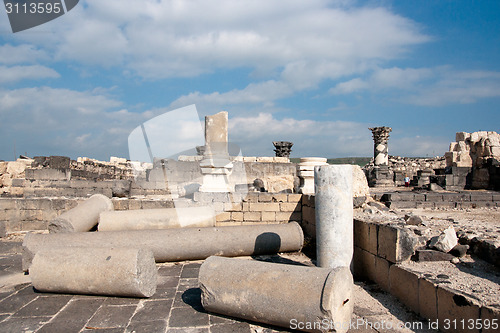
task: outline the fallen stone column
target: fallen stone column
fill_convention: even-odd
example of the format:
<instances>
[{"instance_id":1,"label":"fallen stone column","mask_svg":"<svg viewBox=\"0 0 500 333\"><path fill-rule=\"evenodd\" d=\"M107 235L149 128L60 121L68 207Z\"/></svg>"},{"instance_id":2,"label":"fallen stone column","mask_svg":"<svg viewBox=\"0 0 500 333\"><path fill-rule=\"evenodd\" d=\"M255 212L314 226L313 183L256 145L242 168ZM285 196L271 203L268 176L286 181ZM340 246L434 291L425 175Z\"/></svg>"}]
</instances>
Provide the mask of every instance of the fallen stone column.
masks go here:
<instances>
[{"instance_id":1,"label":"fallen stone column","mask_svg":"<svg viewBox=\"0 0 500 333\"><path fill-rule=\"evenodd\" d=\"M315 167L315 178L316 194L315 199L316 221L317 257L317 265L320 267L327 267L332 268L344 266L349 268L353 254L353 207L352 184L352 167L349 165L329 165Z\"/></svg>"},{"instance_id":2,"label":"fallen stone column","mask_svg":"<svg viewBox=\"0 0 500 333\"><path fill-rule=\"evenodd\" d=\"M101 194L95 194L75 207L63 213L58 217L54 219L49 223L48 228L50 233L84 232L91 230L98 222L100 212L109 211L114 209L112 201L107 197Z\"/></svg>"},{"instance_id":3,"label":"fallen stone column","mask_svg":"<svg viewBox=\"0 0 500 333\"><path fill-rule=\"evenodd\" d=\"M270 263L256 261L214 257L209 258L202 264L199 274L199 281L202 292L202 303L204 308L209 311L221 314L288 328L314 332L347 332L353 310L353 279L348 267L339 267L334 269Z\"/></svg>"},{"instance_id":4,"label":"fallen stone column","mask_svg":"<svg viewBox=\"0 0 500 333\"><path fill-rule=\"evenodd\" d=\"M139 210L111 211L102 212L99 217L98 231L125 230L136 230L159 229L190 227L214 227L216 221L214 207L190 207L188 208L143 209Z\"/></svg>"},{"instance_id":5,"label":"fallen stone column","mask_svg":"<svg viewBox=\"0 0 500 333\"><path fill-rule=\"evenodd\" d=\"M110 231L77 233L45 234L26 234L23 244L23 257L22 262L23 270L27 271L35 254L41 249L45 248L66 247L133 247L149 249L153 252L156 262L162 262L205 259L212 255L231 256L238 256L264 254L274 254L280 252L298 251L302 248L304 239L301 227L295 222L284 224L240 226L197 228L189 228L154 230Z\"/></svg>"},{"instance_id":6,"label":"fallen stone column","mask_svg":"<svg viewBox=\"0 0 500 333\"><path fill-rule=\"evenodd\" d=\"M124 248L91 248L73 247L71 248L46 248L37 252L30 268L30 275L34 288L39 291L46 292L122 296L129 297L150 297L156 292L157 276L157 269L151 250Z\"/></svg>"}]
</instances>

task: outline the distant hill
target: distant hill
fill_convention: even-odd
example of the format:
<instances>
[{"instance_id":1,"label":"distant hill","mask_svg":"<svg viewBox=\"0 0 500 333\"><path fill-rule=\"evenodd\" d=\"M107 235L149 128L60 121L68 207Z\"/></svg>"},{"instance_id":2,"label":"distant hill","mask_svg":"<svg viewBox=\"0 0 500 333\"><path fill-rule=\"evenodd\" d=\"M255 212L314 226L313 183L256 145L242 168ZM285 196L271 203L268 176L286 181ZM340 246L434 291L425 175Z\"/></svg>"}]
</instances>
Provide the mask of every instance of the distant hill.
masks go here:
<instances>
[{"instance_id":1,"label":"distant hill","mask_svg":"<svg viewBox=\"0 0 500 333\"><path fill-rule=\"evenodd\" d=\"M342 158L330 158L326 161L330 164L347 164L358 165L362 167L370 162L371 158L369 157L346 157ZM301 158L290 158L290 161L294 163L299 163L300 159Z\"/></svg>"}]
</instances>

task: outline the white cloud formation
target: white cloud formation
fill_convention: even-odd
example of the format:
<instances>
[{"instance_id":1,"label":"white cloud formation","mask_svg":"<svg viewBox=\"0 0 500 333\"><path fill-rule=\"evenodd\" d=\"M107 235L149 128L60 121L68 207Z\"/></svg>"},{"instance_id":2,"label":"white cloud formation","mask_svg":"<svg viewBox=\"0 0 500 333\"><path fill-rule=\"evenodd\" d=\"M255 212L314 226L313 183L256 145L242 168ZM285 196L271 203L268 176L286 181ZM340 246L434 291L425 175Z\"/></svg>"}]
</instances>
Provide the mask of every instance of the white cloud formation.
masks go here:
<instances>
[{"instance_id":1,"label":"white cloud formation","mask_svg":"<svg viewBox=\"0 0 500 333\"><path fill-rule=\"evenodd\" d=\"M105 66L122 65L143 77L153 79L172 77L190 77L206 73L211 73L220 68L251 68L261 73L275 69L283 71L283 79L298 81L312 85L323 79L356 72L374 61L397 58L406 52L410 46L428 41L429 37L422 35L415 23L384 8L368 7L356 7L352 1L300 0L256 0L248 1L218 0L211 1L199 0L87 0L59 19L34 29L57 31L57 34L20 34L21 38L50 50L61 60L75 60L85 63Z\"/></svg>"},{"instance_id":2,"label":"white cloud formation","mask_svg":"<svg viewBox=\"0 0 500 333\"><path fill-rule=\"evenodd\" d=\"M25 44L14 46L9 44L0 45L0 64L4 64L9 65L23 63L35 63L40 60L47 60L48 56L44 50L36 49L34 45Z\"/></svg>"},{"instance_id":3,"label":"white cloud formation","mask_svg":"<svg viewBox=\"0 0 500 333\"><path fill-rule=\"evenodd\" d=\"M50 68L44 66L38 65L31 65L29 66L11 66L13 67L0 66L0 84L4 83L8 83L20 81L28 79L32 79L34 80L38 79L51 78L59 78L60 76L56 71Z\"/></svg>"},{"instance_id":4,"label":"white cloud formation","mask_svg":"<svg viewBox=\"0 0 500 333\"><path fill-rule=\"evenodd\" d=\"M464 104L473 103L482 98L500 97L500 72L465 70L456 70L447 65L433 68L378 68L370 73L365 79L359 77L339 83L328 91L335 95L358 93L366 91L379 94L384 93L390 95L393 100L402 103L426 106L439 106L451 104Z\"/></svg>"}]
</instances>

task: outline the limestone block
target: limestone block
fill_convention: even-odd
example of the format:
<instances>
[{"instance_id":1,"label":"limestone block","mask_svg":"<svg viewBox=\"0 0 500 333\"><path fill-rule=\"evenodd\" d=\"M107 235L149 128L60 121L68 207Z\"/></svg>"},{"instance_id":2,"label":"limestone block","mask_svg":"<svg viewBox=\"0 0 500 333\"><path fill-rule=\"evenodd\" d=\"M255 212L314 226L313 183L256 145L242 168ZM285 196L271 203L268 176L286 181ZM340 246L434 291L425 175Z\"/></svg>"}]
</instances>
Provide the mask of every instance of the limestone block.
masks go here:
<instances>
[{"instance_id":1,"label":"limestone block","mask_svg":"<svg viewBox=\"0 0 500 333\"><path fill-rule=\"evenodd\" d=\"M480 308L477 301L468 296L460 294L456 291L441 285L437 289L437 310L439 322L439 328L445 332L480 332L480 329L472 329L475 327L468 328L467 326L463 327L462 325L467 325L470 319L475 320L480 318ZM446 323L448 323L449 329L445 328ZM453 320L456 320L454 325Z\"/></svg>"},{"instance_id":2,"label":"limestone block","mask_svg":"<svg viewBox=\"0 0 500 333\"><path fill-rule=\"evenodd\" d=\"M201 265L199 277L203 306L207 311L293 329L293 323L309 323L318 325L324 321L330 323L346 323L337 328L336 332L347 332L353 309L353 282L351 274L347 267L332 269L269 263L256 261L232 259L219 257L210 257ZM334 327L328 327L319 331L332 331Z\"/></svg>"},{"instance_id":3,"label":"limestone block","mask_svg":"<svg viewBox=\"0 0 500 333\"><path fill-rule=\"evenodd\" d=\"M451 226L446 229L438 236L433 237L429 243L429 247L434 248L438 250L446 253L450 251L454 247L458 244L458 239L455 231L453 227Z\"/></svg>"},{"instance_id":4,"label":"limestone block","mask_svg":"<svg viewBox=\"0 0 500 333\"><path fill-rule=\"evenodd\" d=\"M449 152L452 152L457 151L458 145L458 143L456 142L451 142L449 148Z\"/></svg>"},{"instance_id":5,"label":"limestone block","mask_svg":"<svg viewBox=\"0 0 500 333\"><path fill-rule=\"evenodd\" d=\"M10 175L12 179L13 178L23 178L21 177L25 171L26 167L31 164L31 162L27 163L28 162L21 161L17 161L7 162L7 164L6 173ZM26 160L29 161L33 161L31 160Z\"/></svg>"},{"instance_id":6,"label":"limestone block","mask_svg":"<svg viewBox=\"0 0 500 333\"><path fill-rule=\"evenodd\" d=\"M391 225L378 225L378 238L377 242L378 246L377 251L379 256L393 263L399 263L408 260L413 254L418 243L418 239L406 229Z\"/></svg>"},{"instance_id":7,"label":"limestone block","mask_svg":"<svg viewBox=\"0 0 500 333\"><path fill-rule=\"evenodd\" d=\"M438 319L437 312L437 289L435 285L431 282L425 279L421 278L418 285L419 299L419 313L421 317L434 321Z\"/></svg>"},{"instance_id":8,"label":"limestone block","mask_svg":"<svg viewBox=\"0 0 500 333\"><path fill-rule=\"evenodd\" d=\"M457 143L459 141L464 141L470 138L470 133L464 132L457 132L456 135L456 139Z\"/></svg>"},{"instance_id":9,"label":"limestone block","mask_svg":"<svg viewBox=\"0 0 500 333\"><path fill-rule=\"evenodd\" d=\"M417 275L411 272L404 269L398 265L392 265L389 270L390 286L390 293L395 296L404 304L410 308L414 312L418 313L419 309L419 279Z\"/></svg>"},{"instance_id":10,"label":"limestone block","mask_svg":"<svg viewBox=\"0 0 500 333\"><path fill-rule=\"evenodd\" d=\"M276 163L290 163L290 159L287 157L274 157L273 160Z\"/></svg>"},{"instance_id":11,"label":"limestone block","mask_svg":"<svg viewBox=\"0 0 500 333\"><path fill-rule=\"evenodd\" d=\"M65 248L60 248L44 249L37 252L30 268L30 275L34 288L39 291L44 292L122 296L127 297L150 297L156 292L157 272L153 254L150 250L142 250L127 248L87 248L77 247Z\"/></svg>"},{"instance_id":12,"label":"limestone block","mask_svg":"<svg viewBox=\"0 0 500 333\"><path fill-rule=\"evenodd\" d=\"M364 197L368 198L370 195L370 193L367 179L365 175L360 166L356 165L352 165L353 175L353 183L352 187L353 193L353 197L356 198Z\"/></svg>"},{"instance_id":13,"label":"limestone block","mask_svg":"<svg viewBox=\"0 0 500 333\"><path fill-rule=\"evenodd\" d=\"M292 175L280 175L278 176L266 175L261 179L267 184L266 188L269 193L277 193L279 192L289 190L287 191L292 191L294 187L294 176Z\"/></svg>"},{"instance_id":14,"label":"limestone block","mask_svg":"<svg viewBox=\"0 0 500 333\"><path fill-rule=\"evenodd\" d=\"M373 279L375 283L381 287L384 291L389 292L390 292L390 280L389 276L390 264L388 261L377 256L374 256L375 260L374 275Z\"/></svg>"},{"instance_id":15,"label":"limestone block","mask_svg":"<svg viewBox=\"0 0 500 333\"><path fill-rule=\"evenodd\" d=\"M273 163L274 161L274 157L257 157L256 162L261 163Z\"/></svg>"}]
</instances>

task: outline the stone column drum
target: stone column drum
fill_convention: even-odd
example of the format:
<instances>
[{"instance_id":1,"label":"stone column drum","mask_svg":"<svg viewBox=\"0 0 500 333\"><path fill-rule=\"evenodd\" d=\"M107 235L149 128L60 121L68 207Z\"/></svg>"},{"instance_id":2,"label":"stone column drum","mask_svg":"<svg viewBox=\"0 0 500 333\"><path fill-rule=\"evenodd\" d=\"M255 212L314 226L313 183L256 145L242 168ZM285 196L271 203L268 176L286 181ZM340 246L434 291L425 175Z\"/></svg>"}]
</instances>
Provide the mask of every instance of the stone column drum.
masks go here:
<instances>
[{"instance_id":1,"label":"stone column drum","mask_svg":"<svg viewBox=\"0 0 500 333\"><path fill-rule=\"evenodd\" d=\"M314 181L314 170L315 166L322 165L328 165L326 158L310 157L301 158L298 166L297 174L300 180L300 186L298 192L304 194L315 194Z\"/></svg>"},{"instance_id":2,"label":"stone column drum","mask_svg":"<svg viewBox=\"0 0 500 333\"><path fill-rule=\"evenodd\" d=\"M302 230L298 223L292 222L285 224L216 227L204 228L187 228L154 230L104 231L87 233L42 234L27 234L24 239L22 253L22 266L24 271L28 270L34 255L43 248L67 247L133 247L149 249L153 252L156 262L163 262L205 259L212 255L230 256L239 256L265 254L274 254L280 252L298 251L303 247L304 238Z\"/></svg>"},{"instance_id":3,"label":"stone column drum","mask_svg":"<svg viewBox=\"0 0 500 333\"><path fill-rule=\"evenodd\" d=\"M108 211L100 213L98 228L99 231L127 230L142 230L161 229L191 227L214 227L216 222L214 207L190 207L188 208L175 208L153 209L128 210L122 211Z\"/></svg>"},{"instance_id":4,"label":"stone column drum","mask_svg":"<svg viewBox=\"0 0 500 333\"><path fill-rule=\"evenodd\" d=\"M315 203L316 225L317 259L317 265L320 267L334 268L339 267L349 267L353 256L353 206L352 183L352 165L329 165L315 167L315 180L316 190Z\"/></svg>"},{"instance_id":5,"label":"stone column drum","mask_svg":"<svg viewBox=\"0 0 500 333\"><path fill-rule=\"evenodd\" d=\"M368 128L372 131L374 143L374 162L375 166L388 165L388 142L389 134L393 129L389 127L384 126L380 127Z\"/></svg>"},{"instance_id":6,"label":"stone column drum","mask_svg":"<svg viewBox=\"0 0 500 333\"><path fill-rule=\"evenodd\" d=\"M210 257L202 264L199 274L199 281L202 292L202 305L208 311L221 314L288 328L314 332L347 332L352 314L354 302L352 298L353 280L349 269L345 267L332 269L271 263L251 260L245 260L217 257Z\"/></svg>"},{"instance_id":7,"label":"stone column drum","mask_svg":"<svg viewBox=\"0 0 500 333\"><path fill-rule=\"evenodd\" d=\"M39 291L46 292L121 296L130 297L150 297L155 293L157 284L157 270L153 255L150 250L126 248L91 248L73 247L71 248L48 248L38 251L33 260L30 270L30 275L34 288Z\"/></svg>"},{"instance_id":8,"label":"stone column drum","mask_svg":"<svg viewBox=\"0 0 500 333\"><path fill-rule=\"evenodd\" d=\"M98 223L99 215L101 212L114 210L112 201L107 197L101 194L95 194L77 206L63 213L58 217L49 222L48 229L50 233L81 232L85 232L90 230Z\"/></svg>"}]
</instances>

